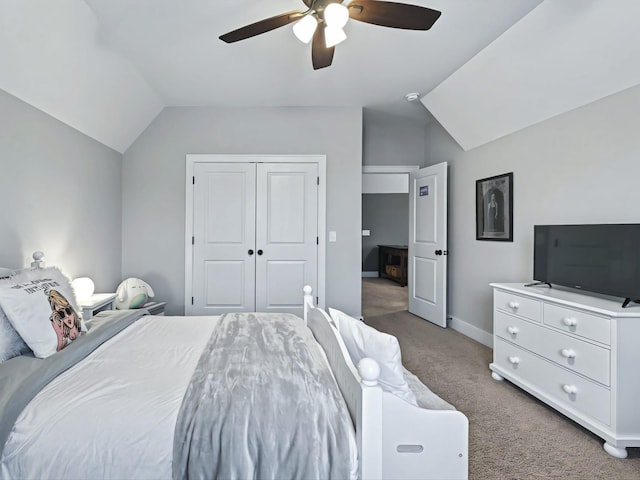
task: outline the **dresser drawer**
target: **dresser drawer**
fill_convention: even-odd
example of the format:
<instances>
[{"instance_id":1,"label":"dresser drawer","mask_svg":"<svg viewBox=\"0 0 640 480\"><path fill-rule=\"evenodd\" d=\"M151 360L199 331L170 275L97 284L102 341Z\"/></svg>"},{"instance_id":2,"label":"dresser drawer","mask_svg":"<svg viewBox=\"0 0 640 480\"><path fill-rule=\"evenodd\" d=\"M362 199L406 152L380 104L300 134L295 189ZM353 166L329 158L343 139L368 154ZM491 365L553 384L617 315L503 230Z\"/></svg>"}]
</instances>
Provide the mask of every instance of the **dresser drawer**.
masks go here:
<instances>
[{"instance_id":1,"label":"dresser drawer","mask_svg":"<svg viewBox=\"0 0 640 480\"><path fill-rule=\"evenodd\" d=\"M594 383L526 351L496 337L494 348L494 363L504 371L507 377L512 376L514 380L522 383L525 388L543 399L547 398L565 408L574 412L580 416L587 415L606 425L610 425L611 399L610 390L600 385Z\"/></svg>"},{"instance_id":2,"label":"dresser drawer","mask_svg":"<svg viewBox=\"0 0 640 480\"><path fill-rule=\"evenodd\" d=\"M569 308L551 304L544 304L543 309L543 322L548 325L610 346L611 335L610 328L610 320L605 318L583 312Z\"/></svg>"},{"instance_id":3,"label":"dresser drawer","mask_svg":"<svg viewBox=\"0 0 640 480\"><path fill-rule=\"evenodd\" d=\"M522 296L499 290L494 290L494 307L497 309L518 315L535 321L542 322L542 302L528 298Z\"/></svg>"},{"instance_id":4,"label":"dresser drawer","mask_svg":"<svg viewBox=\"0 0 640 480\"><path fill-rule=\"evenodd\" d=\"M502 312L496 311L494 315L494 334L520 346L564 367L579 373L605 385L609 385L610 379L610 351L605 348L589 343L580 339L548 328L540 324L535 324Z\"/></svg>"}]
</instances>

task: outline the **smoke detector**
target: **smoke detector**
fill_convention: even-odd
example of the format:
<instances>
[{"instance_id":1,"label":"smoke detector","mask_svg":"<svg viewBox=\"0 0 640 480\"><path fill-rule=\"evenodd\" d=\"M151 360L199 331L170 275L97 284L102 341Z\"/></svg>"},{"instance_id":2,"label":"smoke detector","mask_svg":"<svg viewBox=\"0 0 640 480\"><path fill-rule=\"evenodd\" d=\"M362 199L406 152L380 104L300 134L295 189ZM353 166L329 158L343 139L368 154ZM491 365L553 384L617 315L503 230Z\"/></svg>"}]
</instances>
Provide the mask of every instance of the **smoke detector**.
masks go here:
<instances>
[{"instance_id":1,"label":"smoke detector","mask_svg":"<svg viewBox=\"0 0 640 480\"><path fill-rule=\"evenodd\" d=\"M419 99L420 95L420 94L416 92L412 92L405 95L405 99L410 102L413 102Z\"/></svg>"}]
</instances>

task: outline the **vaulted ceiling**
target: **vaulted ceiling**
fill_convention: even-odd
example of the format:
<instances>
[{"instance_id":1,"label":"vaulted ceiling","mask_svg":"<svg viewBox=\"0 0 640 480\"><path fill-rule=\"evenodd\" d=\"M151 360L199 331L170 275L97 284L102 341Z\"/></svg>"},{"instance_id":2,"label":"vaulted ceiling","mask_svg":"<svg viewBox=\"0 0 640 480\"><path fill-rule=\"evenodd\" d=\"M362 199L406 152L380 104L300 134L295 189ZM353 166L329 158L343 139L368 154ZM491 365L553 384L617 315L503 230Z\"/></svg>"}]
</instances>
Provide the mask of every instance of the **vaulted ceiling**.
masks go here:
<instances>
[{"instance_id":1,"label":"vaulted ceiling","mask_svg":"<svg viewBox=\"0 0 640 480\"><path fill-rule=\"evenodd\" d=\"M448 104L460 111L460 102L474 102L474 93L482 93L487 84L495 84L490 95L499 95L499 86L514 59L518 59L517 68L536 72L526 59L538 57L565 39L584 33L578 22L590 27L597 10L587 19L579 11L603 9L604 4L624 4L633 10L636 0L415 0L406 2L441 10L442 15L430 31L406 31L350 21L345 28L348 39L337 47L332 66L323 70L312 70L310 47L296 40L289 25L234 44L224 44L217 36L241 26L288 11L306 9L300 0L27 0L0 0L0 88L118 151L124 152L165 106L217 106L221 107L264 106L359 106L410 118L425 124L431 116L420 102L407 102L404 95L415 91L462 146L474 146L501 136L492 131L477 138L468 132L474 128L459 121ZM635 80L631 77L614 88L600 89L604 95ZM573 109L582 99L562 106ZM615 29L615 19L611 18L606 28ZM565 5L563 14L558 16L558 5ZM553 72L545 69L551 85ZM552 41L540 42L549 33ZM600 94L591 92L589 102Z\"/></svg>"}]
</instances>

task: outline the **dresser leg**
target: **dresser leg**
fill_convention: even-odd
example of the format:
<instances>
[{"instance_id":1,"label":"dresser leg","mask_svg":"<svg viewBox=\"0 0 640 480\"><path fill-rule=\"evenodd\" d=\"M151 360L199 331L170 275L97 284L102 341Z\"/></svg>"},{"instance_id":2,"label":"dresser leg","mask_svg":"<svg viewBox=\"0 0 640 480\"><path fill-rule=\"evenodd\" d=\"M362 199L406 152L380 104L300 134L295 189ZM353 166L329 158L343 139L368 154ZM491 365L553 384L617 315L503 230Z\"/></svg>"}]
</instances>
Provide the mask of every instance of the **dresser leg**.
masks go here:
<instances>
[{"instance_id":1,"label":"dresser leg","mask_svg":"<svg viewBox=\"0 0 640 480\"><path fill-rule=\"evenodd\" d=\"M492 372L491 375L494 380L499 381L503 381L504 379L503 377L495 372Z\"/></svg>"},{"instance_id":2,"label":"dresser leg","mask_svg":"<svg viewBox=\"0 0 640 480\"><path fill-rule=\"evenodd\" d=\"M622 448L616 447L605 442L603 446L604 449L608 454L617 458L623 459L627 457L627 452L626 448Z\"/></svg>"}]
</instances>

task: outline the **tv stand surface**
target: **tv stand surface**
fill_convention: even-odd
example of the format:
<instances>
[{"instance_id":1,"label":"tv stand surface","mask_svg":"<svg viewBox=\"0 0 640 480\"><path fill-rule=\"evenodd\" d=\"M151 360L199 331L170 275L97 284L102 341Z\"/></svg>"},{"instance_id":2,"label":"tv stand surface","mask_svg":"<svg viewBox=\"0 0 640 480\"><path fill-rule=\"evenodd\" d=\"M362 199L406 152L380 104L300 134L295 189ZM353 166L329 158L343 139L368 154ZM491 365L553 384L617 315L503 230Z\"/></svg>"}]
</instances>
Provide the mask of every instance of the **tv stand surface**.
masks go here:
<instances>
[{"instance_id":1,"label":"tv stand surface","mask_svg":"<svg viewBox=\"0 0 640 480\"><path fill-rule=\"evenodd\" d=\"M507 380L523 389L603 439L605 452L620 459L627 456L626 447L640 447L640 417L637 413L637 400L640 396L640 384L637 373L640 362L640 309L623 308L617 299L607 298L556 288L525 288L525 284L491 284L494 290L494 341L493 362L490 366L494 380Z\"/></svg>"},{"instance_id":2,"label":"tv stand surface","mask_svg":"<svg viewBox=\"0 0 640 480\"><path fill-rule=\"evenodd\" d=\"M631 302L638 304L640 304L640 299L636 299L626 298L625 299L622 304L622 308L626 308Z\"/></svg>"},{"instance_id":3,"label":"tv stand surface","mask_svg":"<svg viewBox=\"0 0 640 480\"><path fill-rule=\"evenodd\" d=\"M535 282L524 284L524 287L531 287L543 285L547 285L549 288L553 288L552 287L551 283L542 281L537 281L539 282Z\"/></svg>"}]
</instances>

